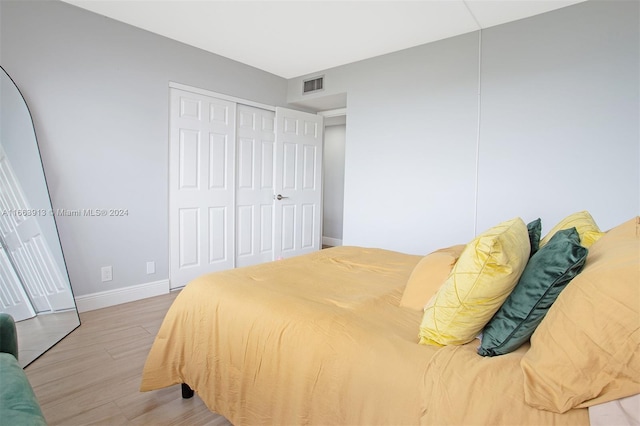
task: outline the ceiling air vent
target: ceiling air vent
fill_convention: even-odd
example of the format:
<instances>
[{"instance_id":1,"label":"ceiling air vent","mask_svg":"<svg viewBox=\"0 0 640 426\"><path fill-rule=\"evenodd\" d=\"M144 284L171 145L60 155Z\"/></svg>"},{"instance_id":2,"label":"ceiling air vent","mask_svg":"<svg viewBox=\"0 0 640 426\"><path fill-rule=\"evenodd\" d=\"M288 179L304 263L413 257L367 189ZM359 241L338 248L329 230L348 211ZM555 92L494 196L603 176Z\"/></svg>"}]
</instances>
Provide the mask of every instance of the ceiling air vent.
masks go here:
<instances>
[{"instance_id":1,"label":"ceiling air vent","mask_svg":"<svg viewBox=\"0 0 640 426\"><path fill-rule=\"evenodd\" d=\"M323 88L323 82L324 76L323 76L312 79L303 81L303 94L306 94L322 90Z\"/></svg>"}]
</instances>

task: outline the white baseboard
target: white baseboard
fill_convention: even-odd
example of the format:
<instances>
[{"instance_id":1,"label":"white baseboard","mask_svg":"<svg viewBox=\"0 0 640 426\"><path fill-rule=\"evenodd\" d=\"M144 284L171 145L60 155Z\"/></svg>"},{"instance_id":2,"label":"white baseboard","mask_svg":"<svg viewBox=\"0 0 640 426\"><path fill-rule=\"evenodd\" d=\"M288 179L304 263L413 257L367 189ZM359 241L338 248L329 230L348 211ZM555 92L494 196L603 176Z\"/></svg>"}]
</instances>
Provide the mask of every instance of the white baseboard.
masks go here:
<instances>
[{"instance_id":1,"label":"white baseboard","mask_svg":"<svg viewBox=\"0 0 640 426\"><path fill-rule=\"evenodd\" d=\"M323 245L336 246L342 246L342 241L343 240L339 239L328 237L323 236L322 239L322 243Z\"/></svg>"},{"instance_id":2,"label":"white baseboard","mask_svg":"<svg viewBox=\"0 0 640 426\"><path fill-rule=\"evenodd\" d=\"M169 280L162 280L151 282L133 286L89 294L75 297L78 312L85 312L143 299L169 293Z\"/></svg>"}]
</instances>

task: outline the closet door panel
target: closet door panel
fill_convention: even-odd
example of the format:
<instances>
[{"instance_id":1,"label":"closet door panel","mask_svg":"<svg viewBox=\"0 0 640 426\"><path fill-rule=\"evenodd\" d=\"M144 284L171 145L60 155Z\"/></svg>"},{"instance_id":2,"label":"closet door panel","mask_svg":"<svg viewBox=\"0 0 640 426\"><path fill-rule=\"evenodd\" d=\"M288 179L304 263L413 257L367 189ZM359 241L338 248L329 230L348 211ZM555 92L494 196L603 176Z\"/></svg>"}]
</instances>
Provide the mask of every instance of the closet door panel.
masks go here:
<instances>
[{"instance_id":1,"label":"closet door panel","mask_svg":"<svg viewBox=\"0 0 640 426\"><path fill-rule=\"evenodd\" d=\"M235 175L236 103L173 88L171 92L170 127L169 218L170 244L170 276L171 288L180 288L198 276L215 271L234 268L235 215L233 211L235 200Z\"/></svg>"},{"instance_id":2,"label":"closet door panel","mask_svg":"<svg viewBox=\"0 0 640 426\"><path fill-rule=\"evenodd\" d=\"M236 238L237 242L236 259L237 266L245 266L273 260L273 214L274 130L275 112L244 105L238 105L237 114L238 159L236 175L238 184L236 191Z\"/></svg>"},{"instance_id":3,"label":"closet door panel","mask_svg":"<svg viewBox=\"0 0 640 426\"><path fill-rule=\"evenodd\" d=\"M275 190L276 198L274 210L274 231L275 239L274 254L275 258L295 256L312 252L320 249L322 216L322 187L321 183L323 136L323 118L317 115L276 107L275 182Z\"/></svg>"}]
</instances>

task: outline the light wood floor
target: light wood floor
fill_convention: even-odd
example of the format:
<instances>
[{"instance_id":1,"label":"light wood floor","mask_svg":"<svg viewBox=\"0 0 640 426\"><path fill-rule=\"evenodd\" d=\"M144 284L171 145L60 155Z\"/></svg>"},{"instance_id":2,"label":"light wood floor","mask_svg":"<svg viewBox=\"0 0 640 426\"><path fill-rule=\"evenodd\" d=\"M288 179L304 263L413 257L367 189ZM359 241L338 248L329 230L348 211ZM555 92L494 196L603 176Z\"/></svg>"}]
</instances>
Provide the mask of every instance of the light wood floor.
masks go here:
<instances>
[{"instance_id":1,"label":"light wood floor","mask_svg":"<svg viewBox=\"0 0 640 426\"><path fill-rule=\"evenodd\" d=\"M40 403L44 415L49 425L63 425L67 426L95 424L110 425L206 425L227 426L231 425L224 417L210 412L197 395L190 399L182 400L179 385L156 391L142 393L138 391L143 367L146 357L164 316L177 293L170 294L80 314L82 325L50 350L27 367L25 371Z\"/></svg>"}]
</instances>

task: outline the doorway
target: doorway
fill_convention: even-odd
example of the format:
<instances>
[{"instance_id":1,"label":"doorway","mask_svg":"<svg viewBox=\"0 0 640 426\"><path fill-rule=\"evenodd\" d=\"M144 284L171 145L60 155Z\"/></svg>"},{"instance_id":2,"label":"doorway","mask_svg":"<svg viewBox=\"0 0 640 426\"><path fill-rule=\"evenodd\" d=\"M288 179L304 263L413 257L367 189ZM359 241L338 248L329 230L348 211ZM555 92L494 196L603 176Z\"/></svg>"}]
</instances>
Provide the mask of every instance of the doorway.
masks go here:
<instances>
[{"instance_id":1,"label":"doorway","mask_svg":"<svg viewBox=\"0 0 640 426\"><path fill-rule=\"evenodd\" d=\"M325 116L324 124L325 128L324 147L323 202L323 226L322 241L323 247L341 246L343 242L343 224L344 204L346 125L347 117L345 108L323 111L318 114Z\"/></svg>"}]
</instances>

